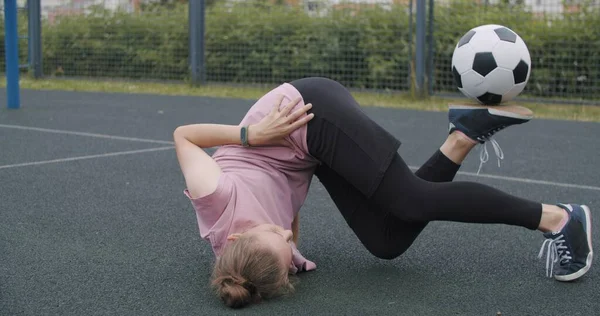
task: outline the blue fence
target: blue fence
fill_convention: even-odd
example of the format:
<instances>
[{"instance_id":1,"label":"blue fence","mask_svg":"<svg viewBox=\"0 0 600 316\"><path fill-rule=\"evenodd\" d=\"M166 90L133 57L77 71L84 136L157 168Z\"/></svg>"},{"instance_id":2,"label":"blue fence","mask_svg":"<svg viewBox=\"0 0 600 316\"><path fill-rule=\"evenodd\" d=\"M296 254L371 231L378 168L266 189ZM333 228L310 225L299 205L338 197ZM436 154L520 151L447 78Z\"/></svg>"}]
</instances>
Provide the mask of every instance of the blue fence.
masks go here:
<instances>
[{"instance_id":1,"label":"blue fence","mask_svg":"<svg viewBox=\"0 0 600 316\"><path fill-rule=\"evenodd\" d=\"M4 0L4 13L5 35L5 50L7 89L7 107L10 109L16 109L20 107L19 71L19 50L18 48L19 42L17 26L17 5L16 0Z\"/></svg>"},{"instance_id":2,"label":"blue fence","mask_svg":"<svg viewBox=\"0 0 600 316\"><path fill-rule=\"evenodd\" d=\"M420 95L458 95L450 69L452 53L458 39L472 27L491 23L505 25L516 31L526 42L532 54L532 76L522 95L554 102L600 104L600 31L600 0L571 1L433 0L310 0L244 0L151 1L101 0L63 1L59 0L26 0L27 12L15 13L14 1L5 0L5 61L7 82L18 107L18 61L15 69L15 51L22 64L29 64L20 71L35 78L74 77L163 80L196 83L272 84L305 76L317 75L331 77L352 88L394 91L415 91ZM29 38L27 42L14 38L16 29Z\"/></svg>"}]
</instances>

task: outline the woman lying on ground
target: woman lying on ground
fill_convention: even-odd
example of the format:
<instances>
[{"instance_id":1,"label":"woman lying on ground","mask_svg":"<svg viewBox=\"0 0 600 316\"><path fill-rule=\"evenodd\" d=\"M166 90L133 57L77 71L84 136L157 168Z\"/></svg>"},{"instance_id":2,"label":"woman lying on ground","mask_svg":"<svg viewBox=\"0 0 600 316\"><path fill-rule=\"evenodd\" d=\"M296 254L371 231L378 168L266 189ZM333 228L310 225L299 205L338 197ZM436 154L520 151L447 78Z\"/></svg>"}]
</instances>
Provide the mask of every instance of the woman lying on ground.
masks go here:
<instances>
[{"instance_id":1,"label":"woman lying on ground","mask_svg":"<svg viewBox=\"0 0 600 316\"><path fill-rule=\"evenodd\" d=\"M472 223L513 225L542 232L546 238L541 249L548 248L547 268L557 281L571 281L585 274L592 264L591 224L590 211L587 206L574 204L546 204L511 195L482 184L471 182L452 182L464 159L475 145L485 143L497 132L512 125L528 122L532 116L531 110L517 106L451 106L449 112L450 129L447 139L420 169L413 173L397 152L401 142L366 115L345 87L333 80L312 77L285 83L267 93L252 106L239 125L195 124L178 127L174 133L177 156L186 184L185 193L195 209L201 236L209 241L217 258L211 283L226 306L241 307L250 303L287 293L294 290L287 275L316 269L315 263L304 258L297 248L298 234L298 213L306 198L311 180L314 174L328 192L347 223L368 251L378 258L393 259L405 252L430 221L448 221ZM210 157L202 148L221 147Z\"/></svg>"}]
</instances>

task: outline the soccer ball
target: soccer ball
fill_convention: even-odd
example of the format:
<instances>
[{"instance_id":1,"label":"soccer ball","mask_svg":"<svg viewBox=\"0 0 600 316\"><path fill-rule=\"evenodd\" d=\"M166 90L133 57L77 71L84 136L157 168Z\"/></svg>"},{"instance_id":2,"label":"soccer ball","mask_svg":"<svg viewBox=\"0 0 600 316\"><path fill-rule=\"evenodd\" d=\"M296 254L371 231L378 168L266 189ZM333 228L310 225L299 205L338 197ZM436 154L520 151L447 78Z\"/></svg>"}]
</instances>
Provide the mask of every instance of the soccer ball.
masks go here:
<instances>
[{"instance_id":1,"label":"soccer ball","mask_svg":"<svg viewBox=\"0 0 600 316\"><path fill-rule=\"evenodd\" d=\"M500 25L490 24L476 27L464 34L455 47L452 58L452 74L459 91L469 98L481 104L488 105L497 105L513 99L523 91L529 79L531 71L531 60L528 48L520 36L509 28Z\"/></svg>"}]
</instances>

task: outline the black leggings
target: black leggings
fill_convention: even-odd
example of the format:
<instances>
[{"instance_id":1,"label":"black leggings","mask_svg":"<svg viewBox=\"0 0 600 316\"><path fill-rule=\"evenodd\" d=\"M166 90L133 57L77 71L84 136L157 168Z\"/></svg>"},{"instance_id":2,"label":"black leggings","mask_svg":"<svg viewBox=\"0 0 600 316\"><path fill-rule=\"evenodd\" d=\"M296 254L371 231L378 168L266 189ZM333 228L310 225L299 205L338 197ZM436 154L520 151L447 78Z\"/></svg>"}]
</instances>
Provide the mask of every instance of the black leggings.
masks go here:
<instances>
[{"instance_id":1,"label":"black leggings","mask_svg":"<svg viewBox=\"0 0 600 316\"><path fill-rule=\"evenodd\" d=\"M460 166L454 163L438 150L414 175L397 152L400 142L366 115L346 88L335 81L324 78L306 78L290 82L302 95L305 103L312 103L315 116L308 124L307 140L309 152L322 163L316 170L315 175L326 189L346 221L366 248L375 256L385 259L394 259L406 251L430 221L443 220L460 222L505 224L537 229L541 218L541 203L519 198L482 184L471 182L452 182Z\"/></svg>"}]
</instances>

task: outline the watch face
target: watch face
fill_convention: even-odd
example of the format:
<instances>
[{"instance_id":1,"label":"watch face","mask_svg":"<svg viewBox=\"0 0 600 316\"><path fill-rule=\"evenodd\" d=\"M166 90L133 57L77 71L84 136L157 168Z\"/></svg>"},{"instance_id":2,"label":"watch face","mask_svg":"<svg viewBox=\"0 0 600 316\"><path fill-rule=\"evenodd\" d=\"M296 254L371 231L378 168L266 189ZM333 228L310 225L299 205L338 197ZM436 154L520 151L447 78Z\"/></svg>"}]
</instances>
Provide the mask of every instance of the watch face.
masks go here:
<instances>
[{"instance_id":1,"label":"watch face","mask_svg":"<svg viewBox=\"0 0 600 316\"><path fill-rule=\"evenodd\" d=\"M242 125L241 132L241 142L242 146L247 147L249 147L247 135L247 127L243 126Z\"/></svg>"}]
</instances>

